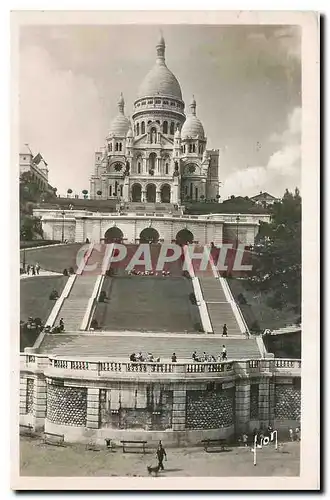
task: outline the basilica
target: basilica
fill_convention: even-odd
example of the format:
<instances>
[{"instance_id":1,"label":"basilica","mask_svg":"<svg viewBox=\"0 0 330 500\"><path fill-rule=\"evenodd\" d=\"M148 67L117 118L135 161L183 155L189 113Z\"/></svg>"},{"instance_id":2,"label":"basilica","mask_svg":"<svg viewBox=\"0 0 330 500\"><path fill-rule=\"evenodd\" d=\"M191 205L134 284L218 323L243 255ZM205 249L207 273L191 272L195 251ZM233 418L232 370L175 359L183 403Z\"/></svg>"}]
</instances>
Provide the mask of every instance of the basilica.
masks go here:
<instances>
[{"instance_id":1,"label":"basilica","mask_svg":"<svg viewBox=\"0 0 330 500\"><path fill-rule=\"evenodd\" d=\"M165 42L162 35L156 47L156 62L144 79L140 87L135 101L131 122L125 114L125 102L121 93L118 103L118 113L110 125L105 146L95 153L95 163L94 172L90 180L90 197L94 199L112 199L124 202L166 203L180 204L186 201L219 200L219 150L207 150L207 140L203 126L196 113L196 101L193 96L186 113L179 81L168 68L165 61Z\"/></svg>"}]
</instances>

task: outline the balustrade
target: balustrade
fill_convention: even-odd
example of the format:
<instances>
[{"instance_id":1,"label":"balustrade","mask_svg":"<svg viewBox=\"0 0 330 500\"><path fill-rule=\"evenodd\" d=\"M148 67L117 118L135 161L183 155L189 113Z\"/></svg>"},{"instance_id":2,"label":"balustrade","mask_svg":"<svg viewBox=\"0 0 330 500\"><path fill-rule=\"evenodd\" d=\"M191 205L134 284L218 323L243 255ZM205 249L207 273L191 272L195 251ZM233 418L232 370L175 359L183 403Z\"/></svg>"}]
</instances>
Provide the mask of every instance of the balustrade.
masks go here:
<instances>
[{"instance_id":1,"label":"balustrade","mask_svg":"<svg viewBox=\"0 0 330 500\"><path fill-rule=\"evenodd\" d=\"M151 374L159 373L162 374L176 374L180 375L201 374L230 374L241 373L243 365L245 366L244 371L259 372L264 372L292 369L297 370L301 370L301 360L291 359L270 359L234 360L222 362L182 362L178 363L166 362L138 362L106 361L66 359L61 359L38 355L22 353L20 357L21 371L26 367L42 369L47 368L62 370L69 370L93 373L98 376L107 372L122 374L130 373Z\"/></svg>"}]
</instances>

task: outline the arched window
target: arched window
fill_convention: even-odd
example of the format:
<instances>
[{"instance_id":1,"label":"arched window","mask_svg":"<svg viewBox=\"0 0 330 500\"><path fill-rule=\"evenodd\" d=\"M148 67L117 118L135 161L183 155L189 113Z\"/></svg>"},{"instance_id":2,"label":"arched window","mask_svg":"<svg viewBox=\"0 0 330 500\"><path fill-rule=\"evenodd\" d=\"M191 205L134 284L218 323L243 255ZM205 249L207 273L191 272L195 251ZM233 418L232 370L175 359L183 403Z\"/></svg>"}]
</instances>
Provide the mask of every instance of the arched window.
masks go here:
<instances>
[{"instance_id":1,"label":"arched window","mask_svg":"<svg viewBox=\"0 0 330 500\"><path fill-rule=\"evenodd\" d=\"M118 151L118 143L116 143L115 146L115 151Z\"/></svg>"},{"instance_id":2,"label":"arched window","mask_svg":"<svg viewBox=\"0 0 330 500\"><path fill-rule=\"evenodd\" d=\"M111 152L112 152L112 143L109 143L108 146L108 151Z\"/></svg>"},{"instance_id":3,"label":"arched window","mask_svg":"<svg viewBox=\"0 0 330 500\"><path fill-rule=\"evenodd\" d=\"M122 143L120 143L119 146L119 151L122 151Z\"/></svg>"},{"instance_id":4,"label":"arched window","mask_svg":"<svg viewBox=\"0 0 330 500\"><path fill-rule=\"evenodd\" d=\"M168 174L169 172L169 165L167 162L165 165L165 174Z\"/></svg>"},{"instance_id":5,"label":"arched window","mask_svg":"<svg viewBox=\"0 0 330 500\"><path fill-rule=\"evenodd\" d=\"M189 144L189 153L192 153L192 144Z\"/></svg>"},{"instance_id":6,"label":"arched window","mask_svg":"<svg viewBox=\"0 0 330 500\"><path fill-rule=\"evenodd\" d=\"M170 127L170 135L174 135L174 122L171 122Z\"/></svg>"},{"instance_id":7,"label":"arched window","mask_svg":"<svg viewBox=\"0 0 330 500\"><path fill-rule=\"evenodd\" d=\"M166 121L164 121L163 126L163 133L166 134L168 133L168 122Z\"/></svg>"},{"instance_id":8,"label":"arched window","mask_svg":"<svg viewBox=\"0 0 330 500\"><path fill-rule=\"evenodd\" d=\"M112 194L112 185L109 185L109 195L111 198Z\"/></svg>"},{"instance_id":9,"label":"arched window","mask_svg":"<svg viewBox=\"0 0 330 500\"><path fill-rule=\"evenodd\" d=\"M197 201L198 199L198 187L195 187L195 197Z\"/></svg>"},{"instance_id":10,"label":"arched window","mask_svg":"<svg viewBox=\"0 0 330 500\"><path fill-rule=\"evenodd\" d=\"M138 122L136 126L136 132L138 136L140 133L140 127Z\"/></svg>"},{"instance_id":11,"label":"arched window","mask_svg":"<svg viewBox=\"0 0 330 500\"><path fill-rule=\"evenodd\" d=\"M193 144L193 151L195 154L195 144Z\"/></svg>"},{"instance_id":12,"label":"arched window","mask_svg":"<svg viewBox=\"0 0 330 500\"><path fill-rule=\"evenodd\" d=\"M121 185L120 188L120 195L122 198L123 194L123 185Z\"/></svg>"},{"instance_id":13,"label":"arched window","mask_svg":"<svg viewBox=\"0 0 330 500\"><path fill-rule=\"evenodd\" d=\"M117 196L118 184L117 180L116 182L115 180L114 196Z\"/></svg>"},{"instance_id":14,"label":"arched window","mask_svg":"<svg viewBox=\"0 0 330 500\"><path fill-rule=\"evenodd\" d=\"M149 125L153 122L150 120L146 123Z\"/></svg>"},{"instance_id":15,"label":"arched window","mask_svg":"<svg viewBox=\"0 0 330 500\"><path fill-rule=\"evenodd\" d=\"M141 174L141 163L139 160L138 165L138 169L137 170L138 174Z\"/></svg>"},{"instance_id":16,"label":"arched window","mask_svg":"<svg viewBox=\"0 0 330 500\"><path fill-rule=\"evenodd\" d=\"M141 134L145 134L145 123L144 120L141 124Z\"/></svg>"}]
</instances>

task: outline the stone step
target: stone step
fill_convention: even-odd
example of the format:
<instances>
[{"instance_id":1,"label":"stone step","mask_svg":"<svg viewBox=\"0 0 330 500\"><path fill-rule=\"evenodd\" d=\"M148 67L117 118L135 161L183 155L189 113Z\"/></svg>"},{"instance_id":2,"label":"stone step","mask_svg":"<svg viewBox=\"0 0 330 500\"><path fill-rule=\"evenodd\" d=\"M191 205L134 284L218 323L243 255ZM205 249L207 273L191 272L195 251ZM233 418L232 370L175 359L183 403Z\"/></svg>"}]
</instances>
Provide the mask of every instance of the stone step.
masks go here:
<instances>
[{"instance_id":1,"label":"stone step","mask_svg":"<svg viewBox=\"0 0 330 500\"><path fill-rule=\"evenodd\" d=\"M226 346L229 359L255 358L260 358L260 352L255 338L243 339L210 338L210 336L201 335L201 338L167 337L128 336L128 335L109 336L97 334L72 335L66 334L55 334L51 335L46 335L40 347L40 352L65 356L71 356L77 358L84 356L96 357L103 358L107 357L128 359L131 353L140 351L143 353L152 352L154 356L159 356L164 359L169 359L174 351L179 359L191 359L192 352L196 350L199 355L205 351L216 356L221 352L223 344Z\"/></svg>"}]
</instances>

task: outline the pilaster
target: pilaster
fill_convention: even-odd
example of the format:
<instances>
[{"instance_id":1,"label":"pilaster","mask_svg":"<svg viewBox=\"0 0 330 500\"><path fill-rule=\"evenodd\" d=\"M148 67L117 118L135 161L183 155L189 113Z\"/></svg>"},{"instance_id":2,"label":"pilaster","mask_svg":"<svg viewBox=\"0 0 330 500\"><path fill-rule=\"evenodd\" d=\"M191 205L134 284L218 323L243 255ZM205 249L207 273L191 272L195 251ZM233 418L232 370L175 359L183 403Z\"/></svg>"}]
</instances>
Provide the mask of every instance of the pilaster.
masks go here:
<instances>
[{"instance_id":1,"label":"pilaster","mask_svg":"<svg viewBox=\"0 0 330 500\"><path fill-rule=\"evenodd\" d=\"M87 428L98 429L99 427L99 411L100 399L99 394L100 390L97 388L87 388L87 407L86 426Z\"/></svg>"},{"instance_id":2,"label":"pilaster","mask_svg":"<svg viewBox=\"0 0 330 500\"><path fill-rule=\"evenodd\" d=\"M44 422L46 417L47 397L47 390L46 379L38 377L34 379L33 394L33 426L35 430L42 429L44 428Z\"/></svg>"},{"instance_id":3,"label":"pilaster","mask_svg":"<svg viewBox=\"0 0 330 500\"><path fill-rule=\"evenodd\" d=\"M27 398L27 380L25 377L21 377L20 380L20 406L19 408L20 414L26 414Z\"/></svg>"},{"instance_id":4,"label":"pilaster","mask_svg":"<svg viewBox=\"0 0 330 500\"><path fill-rule=\"evenodd\" d=\"M269 378L261 378L259 382L259 416L260 424L266 426L269 424L270 416L269 410L270 404L270 382Z\"/></svg>"},{"instance_id":5,"label":"pilaster","mask_svg":"<svg viewBox=\"0 0 330 500\"><path fill-rule=\"evenodd\" d=\"M250 382L247 380L236 380L235 401L235 428L237 433L243 432L247 430L250 418Z\"/></svg>"},{"instance_id":6,"label":"pilaster","mask_svg":"<svg viewBox=\"0 0 330 500\"><path fill-rule=\"evenodd\" d=\"M172 421L172 425L173 431L180 431L185 430L186 412L186 390L185 386L180 384L181 385L177 385L173 391L173 400Z\"/></svg>"}]
</instances>

